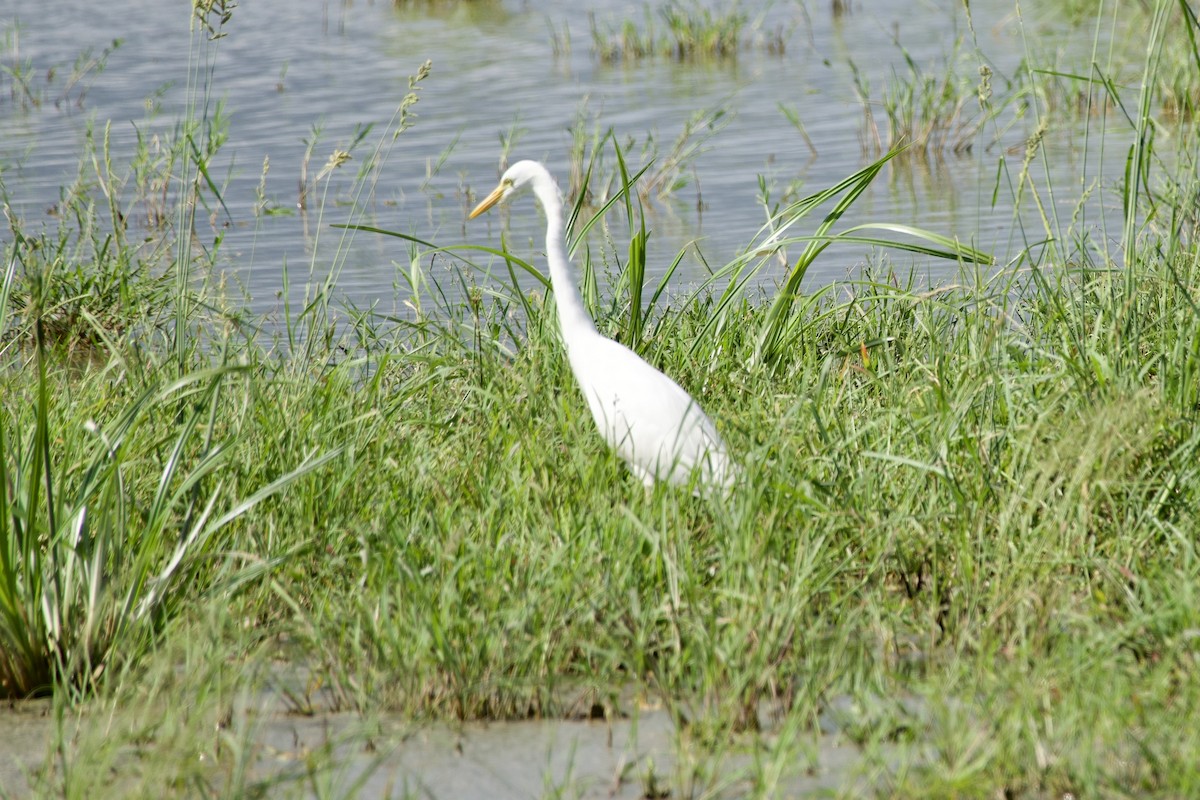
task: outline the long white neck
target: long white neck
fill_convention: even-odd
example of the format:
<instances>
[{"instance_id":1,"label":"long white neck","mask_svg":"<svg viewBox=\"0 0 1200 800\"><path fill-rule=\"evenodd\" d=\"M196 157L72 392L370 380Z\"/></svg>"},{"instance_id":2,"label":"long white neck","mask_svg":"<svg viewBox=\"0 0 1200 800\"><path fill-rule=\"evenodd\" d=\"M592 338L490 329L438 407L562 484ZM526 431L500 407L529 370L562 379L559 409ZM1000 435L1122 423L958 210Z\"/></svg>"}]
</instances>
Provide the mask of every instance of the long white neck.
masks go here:
<instances>
[{"instance_id":1,"label":"long white neck","mask_svg":"<svg viewBox=\"0 0 1200 800\"><path fill-rule=\"evenodd\" d=\"M562 335L569 349L579 338L597 334L594 323L586 309L571 269L566 250L564 238L563 204L556 184L551 176L543 170L531 181L531 188L542 207L547 219L546 250L551 280L554 291Z\"/></svg>"}]
</instances>

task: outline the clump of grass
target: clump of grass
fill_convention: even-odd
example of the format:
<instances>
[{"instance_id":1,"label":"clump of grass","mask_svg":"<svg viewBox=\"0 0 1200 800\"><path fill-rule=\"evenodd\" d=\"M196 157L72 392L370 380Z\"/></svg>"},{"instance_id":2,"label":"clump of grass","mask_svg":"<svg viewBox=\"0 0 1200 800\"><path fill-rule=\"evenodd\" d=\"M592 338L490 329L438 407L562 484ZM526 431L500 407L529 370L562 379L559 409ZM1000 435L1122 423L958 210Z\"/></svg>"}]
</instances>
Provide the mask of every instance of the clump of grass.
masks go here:
<instances>
[{"instance_id":1,"label":"clump of grass","mask_svg":"<svg viewBox=\"0 0 1200 800\"><path fill-rule=\"evenodd\" d=\"M797 304L802 306L812 300L801 295L801 285L811 265L830 245L847 242L905 250L926 256L979 264L992 264L992 256L944 235L911 226L886 223L867 223L849 227L834 234L835 227L888 162L902 154L903 149L896 149L834 186L800 199L773 214L743 255L713 274L705 286L728 280L711 317L710 326L718 331L730 324L745 324L737 315L737 302L761 270L778 262L789 263L788 248L803 244L801 255L788 267L786 278L770 303L766 319L756 332L754 363L773 363L805 330L793 317ZM792 234L793 227L830 202L834 205L811 234ZM907 240L892 240L878 234L901 234Z\"/></svg>"},{"instance_id":2,"label":"clump of grass","mask_svg":"<svg viewBox=\"0 0 1200 800\"><path fill-rule=\"evenodd\" d=\"M21 57L21 22L13 18L0 33L0 77L7 79L7 94L12 107L23 112L30 112L51 104L57 109L68 108L82 108L91 85L105 69L109 58L122 44L121 38L113 39L97 56L91 47L81 50L69 68L59 65L35 64L32 58ZM0 82L0 93L4 85Z\"/></svg>"},{"instance_id":3,"label":"clump of grass","mask_svg":"<svg viewBox=\"0 0 1200 800\"><path fill-rule=\"evenodd\" d=\"M738 51L740 34L747 20L745 14L734 6L718 13L704 6L684 7L676 2L663 7L661 13L667 28L669 38L672 42L671 55L678 60L707 56L721 58L733 57Z\"/></svg>"},{"instance_id":4,"label":"clump of grass","mask_svg":"<svg viewBox=\"0 0 1200 800\"><path fill-rule=\"evenodd\" d=\"M939 159L947 154L964 155L971 153L981 132L1000 115L1004 108L1018 100L1007 87L994 85L1001 80L986 64L969 73L963 69L966 63L961 54L962 39L958 39L950 55L931 69L922 68L899 42L895 43L904 60L906 71L902 73L893 72L877 102L871 99L871 90L863 74L851 63L857 93L864 110L864 146L873 156L905 145L907 155ZM873 105L878 107L887 123L886 131L880 131Z\"/></svg>"},{"instance_id":5,"label":"clump of grass","mask_svg":"<svg viewBox=\"0 0 1200 800\"><path fill-rule=\"evenodd\" d=\"M605 63L629 62L651 57L667 57L682 61L706 59L719 60L732 60L736 58L748 18L736 3L719 12L699 2L669 2L653 12L646 5L641 27L631 19L615 26L603 24L593 14L589 16L594 53ZM657 29L656 15L666 28L661 32Z\"/></svg>"},{"instance_id":6,"label":"clump of grass","mask_svg":"<svg viewBox=\"0 0 1200 800\"><path fill-rule=\"evenodd\" d=\"M979 81L972 82L961 79L957 70L945 65L930 72L921 70L908 53L904 51L908 74L902 78L896 75L883 96L882 103L888 122L889 149L904 143L912 143L915 151L925 154L949 152L956 154L970 153L976 136L987 120L981 112ZM993 91L989 84L987 91Z\"/></svg>"},{"instance_id":7,"label":"clump of grass","mask_svg":"<svg viewBox=\"0 0 1200 800\"><path fill-rule=\"evenodd\" d=\"M1156 106L1167 118L1187 122L1193 119L1200 99L1194 76L1200 65L1200 50L1197 46L1200 25L1195 12L1187 3L1146 3L1118 9L1113 7L1108 15L1097 14L1093 7L1085 17L1073 20L1074 24L1092 24L1093 48L1085 54L1066 57L1030 52L1017 70L1012 83L1032 102L1034 97L1047 112L1069 118L1128 112L1120 96L1136 89L1143 76L1151 81ZM1165 34L1154 41L1156 65L1154 69L1142 75L1147 55L1145 38L1127 36L1129 29L1149 30L1158 14L1165 23Z\"/></svg>"},{"instance_id":8,"label":"clump of grass","mask_svg":"<svg viewBox=\"0 0 1200 800\"><path fill-rule=\"evenodd\" d=\"M41 334L44 346L83 355L131 335L145 344L161 332L163 315L170 300L164 271L157 268L162 253L161 242L135 244L128 236L128 223L120 196L123 180L113 176L107 132L98 146L89 127L85 147L91 152L74 184L63 189L56 211L57 225L32 231L13 213L6 214L12 244L6 253L14 270L7 288L9 322L0 337L0 341L26 347L34 343L35 331ZM100 205L92 200L93 192L108 200ZM0 180L0 193L8 193Z\"/></svg>"},{"instance_id":9,"label":"clump of grass","mask_svg":"<svg viewBox=\"0 0 1200 800\"><path fill-rule=\"evenodd\" d=\"M691 182L687 173L697 157L708 148L708 143L730 122L731 114L726 106L719 106L709 109L699 109L688 119L666 153L660 155L652 138L647 144L648 151L643 160L654 164L646 179L639 187L639 194L645 199L652 197L662 199L676 195ZM697 203L701 202L697 194Z\"/></svg>"},{"instance_id":10,"label":"clump of grass","mask_svg":"<svg viewBox=\"0 0 1200 800\"><path fill-rule=\"evenodd\" d=\"M51 279L45 272L28 275L33 260L16 244L0 295L11 310L17 261L24 265L33 293L18 300L16 315L0 315L0 334L10 320L30 330L33 379L24 378L14 367L23 358L15 335L4 349L4 397L0 419L0 655L0 689L6 697L27 697L57 689L91 692L118 661L144 655L164 621L176 615L198 572L220 573L220 533L241 515L326 459L318 457L245 498L232 497L219 477L238 437L239 421L227 392L236 393L241 366L230 363L198 368L176 378L139 360L129 364L122 351L134 334L106 324L85 310L80 312L100 341L81 373L56 357L51 336L63 335L63 318L46 305ZM61 264L42 264L48 273Z\"/></svg>"},{"instance_id":11,"label":"clump of grass","mask_svg":"<svg viewBox=\"0 0 1200 800\"><path fill-rule=\"evenodd\" d=\"M630 136L618 142L611 128L602 129L598 122L581 111L571 129L573 139L569 156L567 198L571 200L582 198L586 207L598 208L606 204L625 185L618 181L618 165L607 158L607 144L611 141L622 154L618 161L636 154L645 177L634 186L641 202L666 201L676 198L681 191L691 184L696 159L709 148L711 140L731 121L733 115L724 104L715 107L697 110L687 119L666 150L657 132L652 131L639 141ZM696 203L702 203L702 198L697 188Z\"/></svg>"},{"instance_id":12,"label":"clump of grass","mask_svg":"<svg viewBox=\"0 0 1200 800\"><path fill-rule=\"evenodd\" d=\"M239 437L221 473L233 492L307 453L343 448L335 465L232 522L215 556L250 552L270 569L270 583L230 575L215 593L219 619L234 602L239 633L220 633L212 664L251 627L287 634L287 646L263 645L263 653L304 659L347 707L397 710L409 717L504 718L559 715L595 705L633 714L629 693L665 703L688 734L681 749L711 763L782 729L795 732L771 763L796 763L816 719L842 697L855 699L839 723L888 766L870 779L885 792L909 797L974 787L1032 793L1136 786L1148 791L1185 793L1187 773L1160 764L1191 762L1200 741L1136 733L1183 722L1200 709L1200 695L1187 688L1200 568L1185 533L1197 524L1200 442L1194 424L1200 317L1194 313L1200 258L1193 250L1176 263L1139 259L1132 282L1115 272L964 274L952 285L928 290L885 269L823 292L796 314L804 331L767 371L748 367L768 308L743 301L735 306L744 323L711 334L712 297L650 307L639 347L704 401L745 465L746 481L727 502L707 503L662 487L647 495L606 450L572 385L550 308L501 281L471 299L424 311L429 323L406 335L382 325L359 329L355 359L284 355L226 380L238 382ZM142 746L189 753L201 745L174 728L139 726ZM719 785L682 758L684 773L655 772L659 788ZM622 305L596 307L605 330L628 330ZM229 766L245 755L230 742L211 763Z\"/></svg>"},{"instance_id":13,"label":"clump of grass","mask_svg":"<svg viewBox=\"0 0 1200 800\"><path fill-rule=\"evenodd\" d=\"M1200 108L1200 87L1195 79L1196 71L1200 69L1200 18L1190 4L1181 2L1172 6L1167 26L1175 33L1163 37L1161 54L1155 67L1150 74L1156 85L1157 95L1164 113L1184 121L1194 121Z\"/></svg>"}]
</instances>

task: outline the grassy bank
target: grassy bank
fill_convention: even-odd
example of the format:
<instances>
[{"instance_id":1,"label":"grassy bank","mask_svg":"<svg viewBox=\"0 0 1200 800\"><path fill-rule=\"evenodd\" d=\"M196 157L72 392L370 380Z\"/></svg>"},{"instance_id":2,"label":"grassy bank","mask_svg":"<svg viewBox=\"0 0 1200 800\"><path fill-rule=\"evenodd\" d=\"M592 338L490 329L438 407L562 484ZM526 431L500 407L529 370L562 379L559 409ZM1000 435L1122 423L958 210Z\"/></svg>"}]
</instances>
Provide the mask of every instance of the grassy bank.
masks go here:
<instances>
[{"instance_id":1,"label":"grassy bank","mask_svg":"<svg viewBox=\"0 0 1200 800\"><path fill-rule=\"evenodd\" d=\"M815 744L824 725L861 751L844 793L905 797L1193 796L1200 791L1200 684L1194 679L1200 657L1200 260L1195 203L1194 159L1196 131L1179 128L1171 151L1156 149L1152 95L1125 96L1138 141L1127 154L1132 178L1111 197L1125 209L1125 228L1096 237L1047 215L1044 241L1001 268L964 263L955 281L929 288L883 256L853 280L800 294L805 271L825 241L798 237L847 229L826 213L895 161L872 165L835 193L788 206L714 285L642 303L645 234L634 190L580 211L573 235L596 213L615 215L623 272L586 294L602 329L636 348L693 393L713 417L744 472L728 497L699 498L664 486L647 493L601 442L563 356L550 292L520 290L477 250L446 241L464 291L405 319L340 311L324 291L274 329L260 328L220 295L215 252L193 241L195 207L220 201L195 144L181 139L170 165L186 188L147 241L127 234L118 193L90 203L110 168L100 142L93 180L51 229L9 217L0 294L0 692L10 698L42 697L54 733L44 766L30 777L39 796L354 794L335 780L338 751L310 751L281 777L270 773L249 707L263 691L294 713L393 714L415 728L432 721L635 717L647 706L664 706L676 722L678 762L671 775L638 778L682 796L786 794L787 777L823 768ZM1039 203L1037 134L1012 191ZM617 149L594 185L635 187ZM420 75L379 147L404 131ZM780 287L757 279L790 246ZM374 747L373 733L346 734L360 748ZM606 268L582 263L590 285Z\"/></svg>"},{"instance_id":2,"label":"grassy bank","mask_svg":"<svg viewBox=\"0 0 1200 800\"><path fill-rule=\"evenodd\" d=\"M701 501L665 488L646 495L596 437L556 340L552 318L539 303L511 340L512 310L496 303L458 309L468 339L430 327L356 338L359 357L344 359L338 338L301 358L231 337L198 350L181 378L172 361L101 347L82 363L57 349L10 349L3 389L7 542L35 530L48 577L79 582L62 607L63 664L77 682L91 678L124 718L152 712L157 720L119 729L157 762L144 780L174 782L199 753L232 770L230 751L189 724L230 705L242 681L267 681L277 659L304 664L316 677L291 700L302 711L318 685L343 708L465 719L563 715L596 705L619 715L628 687L673 709L693 745L722 756L794 728L781 760L802 764L806 733L838 698L855 700L841 722L868 754L884 745L902 767L877 776L886 792L912 796L1130 792L1185 796L1195 787L1197 739L1187 734L1200 702L1195 680L1200 569L1194 546L1200 488L1195 420L1200 371L1200 259L1183 249L1171 263L1151 255L1126 271L1026 272L924 292L897 287L894 276L833 288L803 310L801 343L773 368L747 369L755 344L736 330L705 340L706 301L663 312L673 335L644 342L665 368L704 399L745 468L745 480L726 501ZM111 779L89 760L116 757L109 739L50 768L46 785L81 797ZM108 635L114 645L102 674L84 668ZM767 312L747 303L738 313L750 329ZM92 619L91 591L111 606ZM65 522L87 505L87 524L80 529Z\"/></svg>"}]
</instances>

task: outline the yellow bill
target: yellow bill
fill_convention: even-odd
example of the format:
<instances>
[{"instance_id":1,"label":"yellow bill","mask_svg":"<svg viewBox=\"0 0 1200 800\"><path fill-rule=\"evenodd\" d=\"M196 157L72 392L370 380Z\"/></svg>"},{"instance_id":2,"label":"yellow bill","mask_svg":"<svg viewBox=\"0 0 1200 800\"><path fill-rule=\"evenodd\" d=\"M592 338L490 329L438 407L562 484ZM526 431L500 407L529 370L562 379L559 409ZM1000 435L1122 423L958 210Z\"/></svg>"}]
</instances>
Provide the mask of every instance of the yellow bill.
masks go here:
<instances>
[{"instance_id":1,"label":"yellow bill","mask_svg":"<svg viewBox=\"0 0 1200 800\"><path fill-rule=\"evenodd\" d=\"M473 219L490 209L500 201L504 193L506 186L502 184L497 187L469 213L468 218Z\"/></svg>"}]
</instances>

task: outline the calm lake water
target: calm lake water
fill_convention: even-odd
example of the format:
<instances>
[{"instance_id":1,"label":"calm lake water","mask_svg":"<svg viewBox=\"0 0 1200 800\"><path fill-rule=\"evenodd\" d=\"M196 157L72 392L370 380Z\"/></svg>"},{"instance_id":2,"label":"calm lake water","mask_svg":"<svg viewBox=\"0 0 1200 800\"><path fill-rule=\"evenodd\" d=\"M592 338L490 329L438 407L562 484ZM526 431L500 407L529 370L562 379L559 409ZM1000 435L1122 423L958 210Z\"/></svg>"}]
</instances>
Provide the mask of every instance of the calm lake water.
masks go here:
<instances>
[{"instance_id":1,"label":"calm lake water","mask_svg":"<svg viewBox=\"0 0 1200 800\"><path fill-rule=\"evenodd\" d=\"M605 64L594 51L588 14L571 2L362 2L242 0L215 50L211 99L224 101L230 129L213 169L228 208L212 217L227 232L221 255L257 310L276 308L287 265L295 299L334 268L339 289L353 304L397 308L407 294L396 278L409 261L408 245L397 239L358 232L338 256L342 234L328 224L361 221L442 244L498 244L505 228L514 251L531 257L540 249L541 227L529 200L508 216L494 214L466 225L465 211L496 183L503 135L516 134L510 157L543 159L565 186L572 127L583 115L588 130L612 127L640 161L642 144L653 137L663 155L696 110L725 107L725 124L686 171L691 183L668 200L647 206L651 265L662 271L680 248L695 240L709 265L723 265L747 245L767 217L757 198L761 175L779 195L793 181L806 193L831 185L867 163L863 106L856 93L851 64L860 71L877 103L891 74L905 72L905 52L923 69L938 75L962 38L965 75L987 61L998 87L1026 57L1063 69L1075 69L1070 44L1090 48L1091 30L1072 36L1066 24L1027 8L1023 36L1011 0L971 2L979 53L971 43L962 4L948 0L863 2L838 15L825 3L742 4L754 24L736 61L693 64L655 57L627 64ZM44 221L62 186L75 180L87 125L110 123L114 163L123 173L140 132L169 132L183 113L188 95L189 17L183 4L132 0L117 5L71 0L0 0L1 63L32 65L32 87L46 96L40 108L22 108L13 79L0 77L0 168L12 204L28 224ZM847 221L905 221L969 240L1005 259L1043 237L1034 219L1015 220L1007 178L991 202L1002 161L1015 177L1033 120L1018 120L997 138L993 127L969 154L930 161L912 159L883 173ZM355 172L408 90L408 78L428 58L433 72L422 85L415 124L395 141L371 207L354 214L348 202ZM1082 122L1058 122L1047 137L1048 155L1037 176L1061 189L1052 199L1067 219L1083 188ZM307 217L295 212L306 140L317 139L308 175L315 175L335 147L347 147L359 125L377 126L330 183L323 218L313 196ZM810 284L840 279L862 264L868 253L862 248L827 252L810 273ZM102 73L90 75L56 107L73 63L82 51L100 52L120 38ZM1123 165L1125 132L1108 135L1106 160L1088 153L1087 177L1115 183ZM598 26L615 28L623 19L646 20L645 5L604 0L591 6ZM698 281L705 272L690 254L675 278L677 287ZM264 160L270 158L263 198L283 214L255 215ZM914 262L935 280L954 273L953 264ZM795 108L816 154L779 108ZM212 242L215 228L200 220L201 239ZM907 271L913 259L897 254L894 262Z\"/></svg>"}]
</instances>

